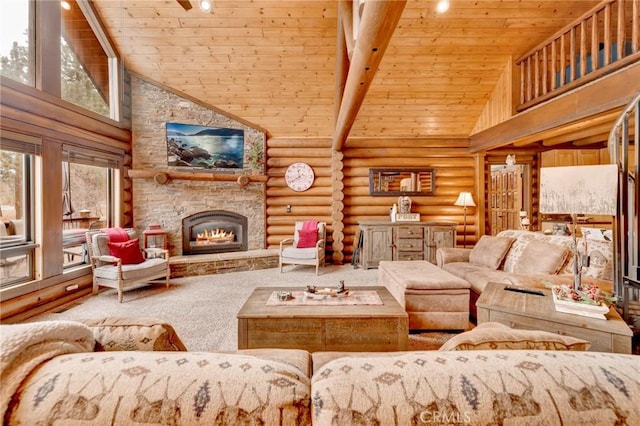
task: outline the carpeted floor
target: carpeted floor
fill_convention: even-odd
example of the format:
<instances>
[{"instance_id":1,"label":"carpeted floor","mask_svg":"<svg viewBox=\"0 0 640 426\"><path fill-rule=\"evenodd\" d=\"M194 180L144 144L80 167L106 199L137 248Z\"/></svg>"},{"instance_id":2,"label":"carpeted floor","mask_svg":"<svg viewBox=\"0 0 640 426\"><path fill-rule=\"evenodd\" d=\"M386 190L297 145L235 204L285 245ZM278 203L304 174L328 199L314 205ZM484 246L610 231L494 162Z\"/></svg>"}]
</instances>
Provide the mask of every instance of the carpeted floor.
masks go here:
<instances>
[{"instance_id":1,"label":"carpeted floor","mask_svg":"<svg viewBox=\"0 0 640 426\"><path fill-rule=\"evenodd\" d=\"M378 285L378 269L354 269L351 265L337 266L330 265L322 269L320 277L315 275L315 268L304 266L286 266L282 275L277 269L272 269L172 279L170 288L166 289L163 285L139 286L125 291L123 304L118 303L116 290L104 289L96 296L87 297L51 312L30 319L30 321L89 318L100 318L108 316L131 317L149 317L165 320L173 326L190 351L223 350L237 350L237 324L236 315L255 286L295 286L304 287L309 284L325 287L334 287L343 279L347 288L368 285ZM414 350L435 350L456 333L443 332L423 332L409 335L409 349Z\"/></svg>"}]
</instances>

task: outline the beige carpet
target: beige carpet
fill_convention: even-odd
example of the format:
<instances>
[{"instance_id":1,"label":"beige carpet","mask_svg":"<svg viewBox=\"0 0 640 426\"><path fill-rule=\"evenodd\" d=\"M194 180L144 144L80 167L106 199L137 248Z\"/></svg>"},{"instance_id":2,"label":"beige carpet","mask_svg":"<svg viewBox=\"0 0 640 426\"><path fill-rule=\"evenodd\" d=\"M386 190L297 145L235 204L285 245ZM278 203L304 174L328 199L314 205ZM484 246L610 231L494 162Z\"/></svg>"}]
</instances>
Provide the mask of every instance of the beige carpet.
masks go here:
<instances>
[{"instance_id":1,"label":"beige carpet","mask_svg":"<svg viewBox=\"0 0 640 426\"><path fill-rule=\"evenodd\" d=\"M326 287L337 286L340 280L344 280L347 288L368 285L378 285L378 269L354 269L351 265L337 266L330 265L322 269L320 276L315 276L315 267L299 266L286 266L282 275L278 269L272 269L172 279L170 288L166 289L163 285L145 285L129 289L124 294L124 301L121 305L117 300L117 292L113 289L104 289L96 296L89 296L57 310L31 319L28 321L52 320L59 319L100 318L108 316L131 317L148 317L162 319L172 324L190 351L229 350L237 349L237 326L236 315L255 286L291 286L304 288L308 284ZM410 334L410 350L427 350L436 349L455 334L443 332Z\"/></svg>"}]
</instances>

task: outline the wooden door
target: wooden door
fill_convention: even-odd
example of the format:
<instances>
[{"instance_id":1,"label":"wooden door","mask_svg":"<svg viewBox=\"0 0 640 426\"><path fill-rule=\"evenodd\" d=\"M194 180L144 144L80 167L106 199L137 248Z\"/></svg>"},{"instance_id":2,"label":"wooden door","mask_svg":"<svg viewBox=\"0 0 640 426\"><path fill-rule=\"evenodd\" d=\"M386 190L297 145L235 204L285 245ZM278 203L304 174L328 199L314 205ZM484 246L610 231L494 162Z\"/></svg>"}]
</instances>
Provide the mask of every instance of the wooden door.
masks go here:
<instances>
[{"instance_id":1,"label":"wooden door","mask_svg":"<svg viewBox=\"0 0 640 426\"><path fill-rule=\"evenodd\" d=\"M522 209L523 203L523 166L518 165L494 170L491 173L491 181L489 199L489 213L491 234L495 235L503 230L510 229L520 229L520 222L519 213Z\"/></svg>"}]
</instances>

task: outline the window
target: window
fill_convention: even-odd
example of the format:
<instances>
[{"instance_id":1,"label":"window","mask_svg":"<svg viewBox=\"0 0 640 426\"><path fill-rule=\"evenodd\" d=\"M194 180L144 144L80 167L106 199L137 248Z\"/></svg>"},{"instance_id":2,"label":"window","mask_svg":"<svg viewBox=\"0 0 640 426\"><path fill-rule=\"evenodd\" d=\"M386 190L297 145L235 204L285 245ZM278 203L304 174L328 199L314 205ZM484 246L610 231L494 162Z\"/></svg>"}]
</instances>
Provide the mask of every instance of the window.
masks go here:
<instances>
[{"instance_id":1,"label":"window","mask_svg":"<svg viewBox=\"0 0 640 426\"><path fill-rule=\"evenodd\" d=\"M63 264L66 269L77 265L88 264L87 251L85 243L85 232L89 229L100 229L111 225L115 209L115 190L114 186L118 165L118 158L102 153L97 153L75 147L66 147L64 154L65 160L62 164L63 234Z\"/></svg>"},{"instance_id":2,"label":"window","mask_svg":"<svg viewBox=\"0 0 640 426\"><path fill-rule=\"evenodd\" d=\"M107 117L110 117L110 82L109 59L102 45L94 33L78 3L74 1L67 1L68 9L63 8L61 12L61 98Z\"/></svg>"},{"instance_id":3,"label":"window","mask_svg":"<svg viewBox=\"0 0 640 426\"><path fill-rule=\"evenodd\" d=\"M7 77L25 84L31 85L33 80L31 76L30 24L30 13L29 0L3 0L0 3L0 74Z\"/></svg>"},{"instance_id":4,"label":"window","mask_svg":"<svg viewBox=\"0 0 640 426\"><path fill-rule=\"evenodd\" d=\"M36 156L39 152L39 145L34 145L6 138L3 131L0 153L0 276L1 288L14 284L35 280L35 265L34 256L36 247L33 229L34 217L33 187Z\"/></svg>"}]
</instances>

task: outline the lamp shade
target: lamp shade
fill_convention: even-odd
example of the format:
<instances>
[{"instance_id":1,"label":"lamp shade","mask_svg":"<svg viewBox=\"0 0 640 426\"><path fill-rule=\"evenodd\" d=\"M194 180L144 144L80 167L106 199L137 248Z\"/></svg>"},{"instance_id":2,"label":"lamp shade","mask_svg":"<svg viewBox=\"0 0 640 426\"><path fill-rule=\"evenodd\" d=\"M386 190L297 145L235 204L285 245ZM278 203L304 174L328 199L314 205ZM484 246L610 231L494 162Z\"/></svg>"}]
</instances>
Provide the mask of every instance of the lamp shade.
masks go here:
<instances>
[{"instance_id":1,"label":"lamp shade","mask_svg":"<svg viewBox=\"0 0 640 426\"><path fill-rule=\"evenodd\" d=\"M618 170L615 164L607 165L576 166L560 167L549 167L540 169L540 212L551 214L583 214L616 215L618 187Z\"/></svg>"},{"instance_id":2,"label":"lamp shade","mask_svg":"<svg viewBox=\"0 0 640 426\"><path fill-rule=\"evenodd\" d=\"M454 205L459 206L467 207L470 206L476 206L475 202L474 202L472 194L469 192L460 192L460 193Z\"/></svg>"}]
</instances>

